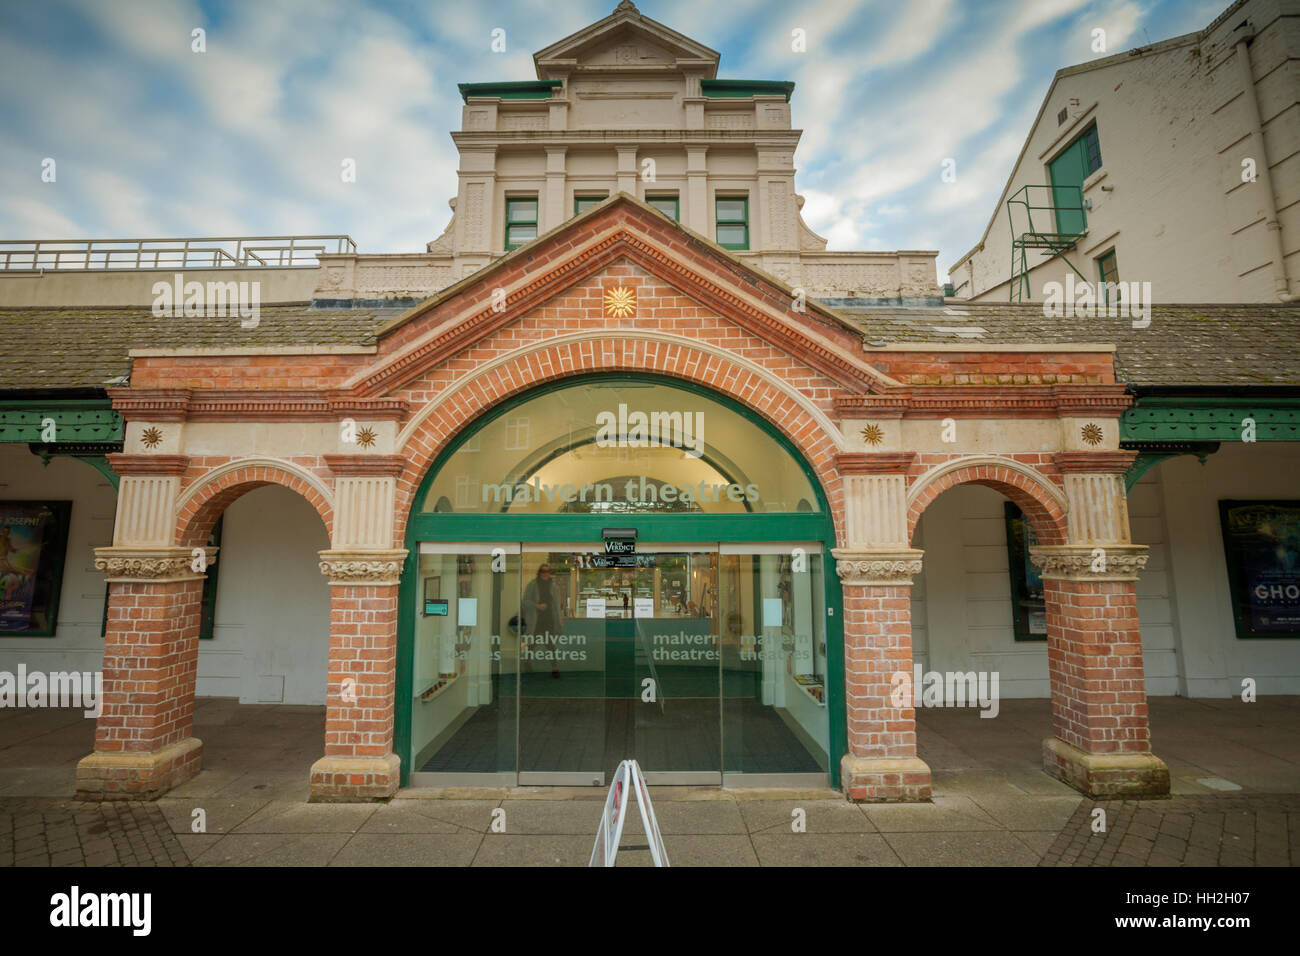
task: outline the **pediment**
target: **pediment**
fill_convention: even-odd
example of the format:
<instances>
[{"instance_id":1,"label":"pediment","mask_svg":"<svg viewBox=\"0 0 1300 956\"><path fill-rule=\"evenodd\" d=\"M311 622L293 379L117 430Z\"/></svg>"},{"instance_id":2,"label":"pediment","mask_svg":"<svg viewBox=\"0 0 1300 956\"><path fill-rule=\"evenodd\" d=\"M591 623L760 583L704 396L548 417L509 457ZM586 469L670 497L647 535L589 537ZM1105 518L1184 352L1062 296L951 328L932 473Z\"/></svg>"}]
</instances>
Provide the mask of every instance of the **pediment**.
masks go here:
<instances>
[{"instance_id":1,"label":"pediment","mask_svg":"<svg viewBox=\"0 0 1300 956\"><path fill-rule=\"evenodd\" d=\"M641 14L634 5L624 0L610 16L571 35L536 53L534 59L539 79L552 79L576 69L635 70L639 69L662 70L675 69L680 61L697 62L709 79L716 75L719 53Z\"/></svg>"},{"instance_id":2,"label":"pediment","mask_svg":"<svg viewBox=\"0 0 1300 956\"><path fill-rule=\"evenodd\" d=\"M804 303L776 279L754 269L710 242L669 221L648 206L625 194L620 194L395 318L377 332L378 355L370 366L350 380L347 387L355 397L374 398L392 394L420 375L474 348L476 344L541 309L568 290L617 265L628 263L721 319L734 324L767 345L797 359L850 394L883 392L897 383L867 363L857 331L834 312L811 301Z\"/></svg>"}]
</instances>

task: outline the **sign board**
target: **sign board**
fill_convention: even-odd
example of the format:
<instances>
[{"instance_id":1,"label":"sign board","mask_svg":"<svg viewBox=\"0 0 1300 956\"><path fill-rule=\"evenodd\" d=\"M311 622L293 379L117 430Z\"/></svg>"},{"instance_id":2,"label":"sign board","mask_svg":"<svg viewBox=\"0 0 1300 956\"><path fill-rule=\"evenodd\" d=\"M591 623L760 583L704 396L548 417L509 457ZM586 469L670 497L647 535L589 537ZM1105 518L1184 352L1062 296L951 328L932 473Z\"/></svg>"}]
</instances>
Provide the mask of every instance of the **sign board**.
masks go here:
<instances>
[{"instance_id":1,"label":"sign board","mask_svg":"<svg viewBox=\"0 0 1300 956\"><path fill-rule=\"evenodd\" d=\"M602 532L606 561L605 566L624 568L636 567L636 542L637 532L635 528L604 528Z\"/></svg>"},{"instance_id":2,"label":"sign board","mask_svg":"<svg viewBox=\"0 0 1300 956\"><path fill-rule=\"evenodd\" d=\"M588 867L614 867L626 818L628 805L635 796L654 866L665 867L670 866L642 772L635 760L623 760L616 771L602 813Z\"/></svg>"},{"instance_id":3,"label":"sign board","mask_svg":"<svg viewBox=\"0 0 1300 956\"><path fill-rule=\"evenodd\" d=\"M649 597L636 597L634 600L634 616L637 618L653 618L655 613L654 608L654 599Z\"/></svg>"},{"instance_id":4,"label":"sign board","mask_svg":"<svg viewBox=\"0 0 1300 956\"><path fill-rule=\"evenodd\" d=\"M473 627L477 626L477 599L461 597L458 601L458 626L463 627Z\"/></svg>"},{"instance_id":5,"label":"sign board","mask_svg":"<svg viewBox=\"0 0 1300 956\"><path fill-rule=\"evenodd\" d=\"M603 619L606 617L606 600L603 598L588 598L586 602L587 617Z\"/></svg>"},{"instance_id":6,"label":"sign board","mask_svg":"<svg viewBox=\"0 0 1300 956\"><path fill-rule=\"evenodd\" d=\"M432 599L426 598L424 602L424 616L449 616L449 601L445 599Z\"/></svg>"}]
</instances>

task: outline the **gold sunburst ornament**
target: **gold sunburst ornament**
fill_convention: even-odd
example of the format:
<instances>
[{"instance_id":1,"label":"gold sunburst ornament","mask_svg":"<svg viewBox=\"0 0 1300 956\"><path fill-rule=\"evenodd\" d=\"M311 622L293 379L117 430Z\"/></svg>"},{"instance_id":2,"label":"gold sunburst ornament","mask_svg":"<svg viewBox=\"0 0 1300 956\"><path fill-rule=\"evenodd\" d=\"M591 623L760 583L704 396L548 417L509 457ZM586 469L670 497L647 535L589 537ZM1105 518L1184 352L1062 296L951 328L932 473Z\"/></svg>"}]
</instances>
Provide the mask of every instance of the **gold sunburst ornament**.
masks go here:
<instances>
[{"instance_id":1,"label":"gold sunburst ornament","mask_svg":"<svg viewBox=\"0 0 1300 956\"><path fill-rule=\"evenodd\" d=\"M864 441L874 446L881 444L884 439L884 435L883 431L878 425L870 424L862 430L861 435Z\"/></svg>"},{"instance_id":2,"label":"gold sunburst ornament","mask_svg":"<svg viewBox=\"0 0 1300 956\"><path fill-rule=\"evenodd\" d=\"M142 442L146 447L151 449L157 447L162 441L162 433L157 427L149 427L142 432L141 437Z\"/></svg>"},{"instance_id":3,"label":"gold sunburst ornament","mask_svg":"<svg viewBox=\"0 0 1300 956\"><path fill-rule=\"evenodd\" d=\"M1100 427L1094 423L1088 423L1081 428L1081 436L1083 441L1090 445L1096 445L1101 443L1103 439L1103 433Z\"/></svg>"},{"instance_id":4,"label":"gold sunburst ornament","mask_svg":"<svg viewBox=\"0 0 1300 956\"><path fill-rule=\"evenodd\" d=\"M621 318L632 316L636 314L636 293L634 288L618 286L609 288L605 291L604 300L605 312L608 317Z\"/></svg>"},{"instance_id":5,"label":"gold sunburst ornament","mask_svg":"<svg viewBox=\"0 0 1300 956\"><path fill-rule=\"evenodd\" d=\"M375 430L369 426L365 426L358 431L356 437L357 443L363 447L368 448L374 445L377 439L377 434Z\"/></svg>"}]
</instances>

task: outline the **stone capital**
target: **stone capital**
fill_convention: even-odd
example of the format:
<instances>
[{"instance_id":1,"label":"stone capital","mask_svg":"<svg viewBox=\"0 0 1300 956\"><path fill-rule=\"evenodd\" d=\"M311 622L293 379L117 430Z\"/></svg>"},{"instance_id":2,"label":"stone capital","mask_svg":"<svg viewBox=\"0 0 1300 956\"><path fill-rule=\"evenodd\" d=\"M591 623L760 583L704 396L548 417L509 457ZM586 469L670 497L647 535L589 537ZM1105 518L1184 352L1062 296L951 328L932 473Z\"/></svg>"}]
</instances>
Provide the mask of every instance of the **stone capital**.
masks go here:
<instances>
[{"instance_id":1,"label":"stone capital","mask_svg":"<svg viewBox=\"0 0 1300 956\"><path fill-rule=\"evenodd\" d=\"M1147 546L1126 544L1095 545L1038 546L1030 548L1030 560L1041 572L1043 579L1082 581L1136 581L1139 573L1146 565L1149 550Z\"/></svg>"},{"instance_id":2,"label":"stone capital","mask_svg":"<svg viewBox=\"0 0 1300 956\"><path fill-rule=\"evenodd\" d=\"M921 572L923 551L918 549L861 550L833 549L832 554L836 562L836 570L843 586L867 586L878 585L911 586L914 576Z\"/></svg>"},{"instance_id":3,"label":"stone capital","mask_svg":"<svg viewBox=\"0 0 1300 956\"><path fill-rule=\"evenodd\" d=\"M193 571L196 549L180 547L132 547L115 546L95 548L94 568L104 573L108 582L143 583L169 583L206 579L206 573ZM218 548L205 547L203 564L205 568L215 562Z\"/></svg>"},{"instance_id":4,"label":"stone capital","mask_svg":"<svg viewBox=\"0 0 1300 956\"><path fill-rule=\"evenodd\" d=\"M318 552L321 572L327 576L331 585L355 585L378 586L399 584L403 565L408 552L404 549L394 550L326 550Z\"/></svg>"}]
</instances>

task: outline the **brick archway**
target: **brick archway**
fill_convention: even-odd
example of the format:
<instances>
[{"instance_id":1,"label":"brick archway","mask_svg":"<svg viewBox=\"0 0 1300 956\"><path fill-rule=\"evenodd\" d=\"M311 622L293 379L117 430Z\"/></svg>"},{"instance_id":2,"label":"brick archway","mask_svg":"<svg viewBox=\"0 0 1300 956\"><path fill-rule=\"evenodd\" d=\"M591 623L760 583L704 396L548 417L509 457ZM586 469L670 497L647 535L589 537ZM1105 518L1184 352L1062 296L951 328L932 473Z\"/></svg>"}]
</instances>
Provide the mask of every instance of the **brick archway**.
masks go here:
<instances>
[{"instance_id":1,"label":"brick archway","mask_svg":"<svg viewBox=\"0 0 1300 956\"><path fill-rule=\"evenodd\" d=\"M435 459L453 437L487 411L514 396L550 382L608 372L641 372L698 384L731 398L754 411L788 440L812 468L829 503L838 538L842 537L843 510L842 483L834 464L839 448L836 435L809 409L817 407L808 397L797 398L761 369L748 367L708 348L692 346L686 342L600 336L580 342L558 342L515 354L469 377L458 379L453 388L442 394L401 448L408 462L397 482L396 526L394 540L404 540L406 524L415 494Z\"/></svg>"},{"instance_id":2,"label":"brick archway","mask_svg":"<svg viewBox=\"0 0 1300 956\"><path fill-rule=\"evenodd\" d=\"M966 459L956 459L918 478L908 497L908 541L912 542L921 514L944 491L964 483L978 484L996 490L1011 500L1024 512L1041 544L1048 545L1064 544L1066 540L1066 513L1064 496L1047 478L1021 462L1003 458L980 458L966 463Z\"/></svg>"},{"instance_id":3,"label":"brick archway","mask_svg":"<svg viewBox=\"0 0 1300 956\"><path fill-rule=\"evenodd\" d=\"M321 519L328 533L332 536L334 515L332 500L329 491L319 479L307 472L297 470L291 464L266 461L233 462L204 474L186 488L179 501L175 541L186 547L201 546L207 541L217 520L229 505L244 494L259 487L274 484L286 487L302 496L313 508Z\"/></svg>"}]
</instances>

